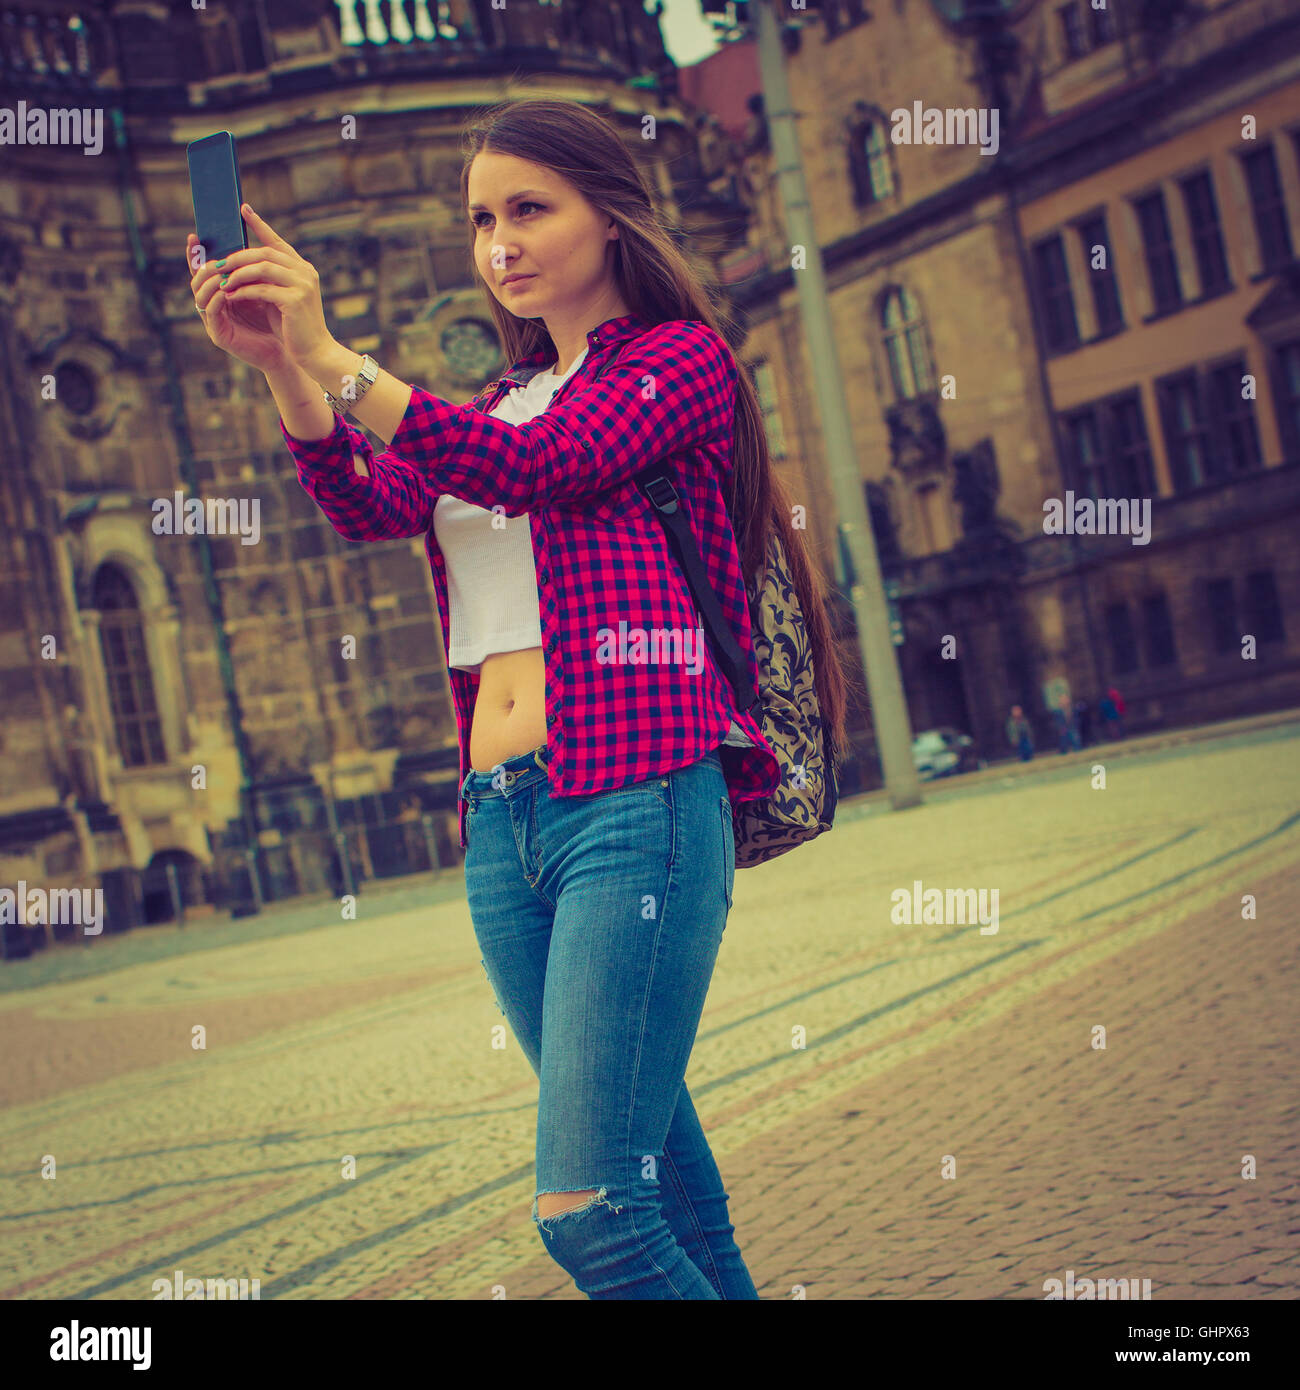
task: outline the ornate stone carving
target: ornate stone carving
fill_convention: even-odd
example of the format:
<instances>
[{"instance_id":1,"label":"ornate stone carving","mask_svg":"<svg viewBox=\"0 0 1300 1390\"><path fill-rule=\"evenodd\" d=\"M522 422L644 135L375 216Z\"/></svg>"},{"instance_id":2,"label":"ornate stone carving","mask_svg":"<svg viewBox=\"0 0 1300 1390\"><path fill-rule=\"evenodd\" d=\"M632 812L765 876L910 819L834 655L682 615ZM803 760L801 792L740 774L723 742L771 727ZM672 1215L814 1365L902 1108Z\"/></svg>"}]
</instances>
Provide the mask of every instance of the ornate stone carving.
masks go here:
<instances>
[{"instance_id":1,"label":"ornate stone carving","mask_svg":"<svg viewBox=\"0 0 1300 1390\"><path fill-rule=\"evenodd\" d=\"M941 469L946 448L946 437L936 402L933 398L922 397L896 403L886 410L886 419L890 434L891 460L893 466L906 474L916 474Z\"/></svg>"}]
</instances>

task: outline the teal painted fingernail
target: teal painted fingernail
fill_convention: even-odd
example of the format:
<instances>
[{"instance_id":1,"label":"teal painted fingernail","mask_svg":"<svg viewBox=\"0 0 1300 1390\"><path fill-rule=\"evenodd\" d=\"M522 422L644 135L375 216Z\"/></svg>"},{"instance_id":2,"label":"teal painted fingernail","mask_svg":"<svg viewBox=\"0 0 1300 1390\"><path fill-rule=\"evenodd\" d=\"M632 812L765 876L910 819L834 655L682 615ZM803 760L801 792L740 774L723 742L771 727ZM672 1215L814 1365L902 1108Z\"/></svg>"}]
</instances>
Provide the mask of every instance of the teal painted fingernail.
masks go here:
<instances>
[{"instance_id":1,"label":"teal painted fingernail","mask_svg":"<svg viewBox=\"0 0 1300 1390\"><path fill-rule=\"evenodd\" d=\"M219 287L225 286L229 277L228 275L222 277L219 283Z\"/></svg>"},{"instance_id":2,"label":"teal painted fingernail","mask_svg":"<svg viewBox=\"0 0 1300 1390\"><path fill-rule=\"evenodd\" d=\"M226 259L224 258L216 263L219 268L224 267L226 263Z\"/></svg>"}]
</instances>

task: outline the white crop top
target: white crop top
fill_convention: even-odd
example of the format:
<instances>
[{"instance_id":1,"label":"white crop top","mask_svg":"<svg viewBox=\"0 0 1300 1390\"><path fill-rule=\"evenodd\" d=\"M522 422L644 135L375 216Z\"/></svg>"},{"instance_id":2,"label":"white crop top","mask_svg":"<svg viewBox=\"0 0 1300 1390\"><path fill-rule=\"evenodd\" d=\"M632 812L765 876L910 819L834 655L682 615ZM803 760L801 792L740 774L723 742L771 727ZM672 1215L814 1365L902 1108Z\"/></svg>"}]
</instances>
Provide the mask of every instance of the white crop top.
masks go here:
<instances>
[{"instance_id":1,"label":"white crop top","mask_svg":"<svg viewBox=\"0 0 1300 1390\"><path fill-rule=\"evenodd\" d=\"M471 672L477 671L488 654L541 647L540 609L529 514L509 518L445 493L436 502L433 519L435 535L446 565L449 614L449 666ZM556 392L586 359L586 348L562 377L549 370L536 373L525 385L512 387L490 413L495 417L520 426L546 410ZM751 741L734 722L724 741L728 745L751 746Z\"/></svg>"}]
</instances>

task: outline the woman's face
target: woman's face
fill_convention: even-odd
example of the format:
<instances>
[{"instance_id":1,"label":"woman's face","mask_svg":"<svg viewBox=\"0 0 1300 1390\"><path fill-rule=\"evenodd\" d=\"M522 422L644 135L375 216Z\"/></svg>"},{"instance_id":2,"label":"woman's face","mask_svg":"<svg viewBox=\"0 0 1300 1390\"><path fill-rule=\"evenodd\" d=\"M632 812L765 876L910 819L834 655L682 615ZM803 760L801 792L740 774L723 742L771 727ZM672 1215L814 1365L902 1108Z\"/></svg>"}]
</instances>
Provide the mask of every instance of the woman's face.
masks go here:
<instances>
[{"instance_id":1,"label":"woman's face","mask_svg":"<svg viewBox=\"0 0 1300 1390\"><path fill-rule=\"evenodd\" d=\"M503 306L518 318L560 320L605 297L613 280L609 247L618 234L617 226L590 204L574 186L552 170L518 157L484 151L475 156L468 178L468 215L475 227L474 253L477 269ZM512 273L531 277L511 286L501 283Z\"/></svg>"}]
</instances>

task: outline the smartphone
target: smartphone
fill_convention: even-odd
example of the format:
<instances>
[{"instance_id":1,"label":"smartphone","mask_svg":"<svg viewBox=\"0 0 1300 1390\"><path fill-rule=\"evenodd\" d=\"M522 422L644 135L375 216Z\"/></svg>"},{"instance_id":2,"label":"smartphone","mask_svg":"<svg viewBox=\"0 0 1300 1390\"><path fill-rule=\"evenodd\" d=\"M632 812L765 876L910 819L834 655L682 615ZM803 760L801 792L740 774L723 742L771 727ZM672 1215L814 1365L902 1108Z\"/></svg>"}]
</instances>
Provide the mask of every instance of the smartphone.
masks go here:
<instances>
[{"instance_id":1,"label":"smartphone","mask_svg":"<svg viewBox=\"0 0 1300 1390\"><path fill-rule=\"evenodd\" d=\"M219 259L237 250L248 248L247 230L241 211L243 201L234 138L229 131L221 131L187 144L187 157L197 236L206 260Z\"/></svg>"}]
</instances>

